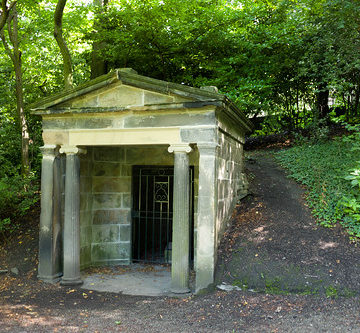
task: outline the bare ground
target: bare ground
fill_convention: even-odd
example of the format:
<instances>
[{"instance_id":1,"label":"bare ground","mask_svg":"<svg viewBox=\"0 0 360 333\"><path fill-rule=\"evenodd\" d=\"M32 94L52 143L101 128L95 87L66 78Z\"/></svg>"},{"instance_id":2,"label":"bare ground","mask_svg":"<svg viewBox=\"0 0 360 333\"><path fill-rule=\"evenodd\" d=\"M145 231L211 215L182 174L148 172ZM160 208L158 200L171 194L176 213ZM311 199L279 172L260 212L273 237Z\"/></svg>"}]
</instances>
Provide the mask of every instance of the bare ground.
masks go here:
<instances>
[{"instance_id":1,"label":"bare ground","mask_svg":"<svg viewBox=\"0 0 360 333\"><path fill-rule=\"evenodd\" d=\"M36 279L39 209L37 208L23 220L21 229L12 235L6 244L0 247L0 269L18 268L20 274L6 273L0 274L0 332L209 332L360 332L359 299L358 295L360 276L358 261L360 250L351 243L341 229L325 229L317 226L303 200L304 191L295 183L285 178L285 173L268 157L259 153L248 167L253 180L251 187L252 194L237 207L232 223L221 247L216 281L239 286L244 290L228 292L214 290L205 295L182 298L125 296L120 294L93 292L81 289L44 284Z\"/></svg>"}]
</instances>

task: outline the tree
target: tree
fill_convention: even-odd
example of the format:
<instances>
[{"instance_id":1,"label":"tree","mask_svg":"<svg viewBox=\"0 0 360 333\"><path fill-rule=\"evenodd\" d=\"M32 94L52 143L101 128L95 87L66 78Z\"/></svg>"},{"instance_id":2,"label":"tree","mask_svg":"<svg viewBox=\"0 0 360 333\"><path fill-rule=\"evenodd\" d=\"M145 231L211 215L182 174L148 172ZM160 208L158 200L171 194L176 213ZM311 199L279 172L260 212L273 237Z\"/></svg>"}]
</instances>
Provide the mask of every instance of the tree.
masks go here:
<instances>
[{"instance_id":1,"label":"tree","mask_svg":"<svg viewBox=\"0 0 360 333\"><path fill-rule=\"evenodd\" d=\"M64 77L65 89L72 88L73 84L73 73L71 55L68 48L65 40L63 36L62 24L64 8L67 0L58 0L54 15L54 36L57 43L60 49L61 54L63 59L63 73Z\"/></svg>"},{"instance_id":2,"label":"tree","mask_svg":"<svg viewBox=\"0 0 360 333\"><path fill-rule=\"evenodd\" d=\"M91 80L99 76L107 73L107 62L104 58L104 54L101 52L105 49L105 44L102 40L97 40L96 36L97 32L96 30L96 26L99 22L95 15L94 26L94 31L93 33L95 37L92 44L91 61ZM93 4L95 8L96 15L101 17L101 14L105 11L108 4L108 0L93 0Z\"/></svg>"},{"instance_id":3,"label":"tree","mask_svg":"<svg viewBox=\"0 0 360 333\"><path fill-rule=\"evenodd\" d=\"M22 156L21 169L23 175L28 175L30 170L29 153L29 134L27 122L24 109L23 84L22 69L21 52L19 47L18 24L18 14L16 1L14 2L7 8L6 0L2 0L2 22L6 16L6 20L0 31L0 37L5 48L7 54L10 58L14 67L16 79L16 96L18 120L21 130L21 150ZM4 31L4 26L7 25L8 40L6 37Z\"/></svg>"},{"instance_id":4,"label":"tree","mask_svg":"<svg viewBox=\"0 0 360 333\"><path fill-rule=\"evenodd\" d=\"M37 180L39 180L41 162L39 148L42 144L41 127L41 120L31 115L29 105L43 97L62 89L64 80L62 58L53 35L54 23L54 16L57 0L20 0L16 2L11 0L4 1L0 0L0 22L4 22L4 11L7 18L2 28L3 39L0 37L0 181L0 227L25 213L38 198ZM90 68L87 62L91 46L84 36L90 31L92 22L89 18L92 8L88 5L86 0L68 0L63 20L65 36L69 44L70 51L73 56L74 76L75 83L79 83L88 79L90 74ZM20 169L29 171L30 168L21 168L22 162L22 147L23 139L21 131L17 101L21 99L21 94L23 102L20 109L26 122L31 140L28 146L28 159L32 169L28 178L20 175ZM20 64L20 71L15 69L12 57ZM23 89L18 89L21 82Z\"/></svg>"}]
</instances>

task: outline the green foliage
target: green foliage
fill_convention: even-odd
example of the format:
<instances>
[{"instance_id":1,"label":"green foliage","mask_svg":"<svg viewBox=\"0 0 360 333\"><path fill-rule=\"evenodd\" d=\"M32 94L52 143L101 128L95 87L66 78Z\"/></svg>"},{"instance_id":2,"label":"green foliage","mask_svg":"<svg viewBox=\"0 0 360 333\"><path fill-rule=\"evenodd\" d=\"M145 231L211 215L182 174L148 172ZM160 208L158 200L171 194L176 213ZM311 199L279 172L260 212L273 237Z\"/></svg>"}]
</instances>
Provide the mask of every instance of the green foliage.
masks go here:
<instances>
[{"instance_id":1,"label":"green foliage","mask_svg":"<svg viewBox=\"0 0 360 333\"><path fill-rule=\"evenodd\" d=\"M242 278L244 279L235 279L233 283L233 285L238 287L245 291L249 289L249 283L247 278Z\"/></svg>"},{"instance_id":2,"label":"green foliage","mask_svg":"<svg viewBox=\"0 0 360 333\"><path fill-rule=\"evenodd\" d=\"M29 152L32 172L29 177L23 178L19 175L21 163L21 135L18 117L16 111L15 78L14 70L4 49L4 45L0 42L0 84L1 88L0 99L0 233L13 230L17 218L24 215L39 198L38 187L40 171L40 159L39 148L42 144L41 131L41 120L30 115L29 104L62 88L63 83L62 72L62 60L57 46L53 36L53 15L57 0L38 1L30 0L17 1L17 9L19 13L19 39L23 72L25 112L30 134L30 141ZM90 70L86 53L92 48L89 40L84 40L83 36L91 29L92 21L88 18L92 11L87 1L81 1L69 0L66 7L64 19L64 32L72 54L75 73L74 78L76 83L80 83L89 77ZM7 37L6 28L4 32Z\"/></svg>"},{"instance_id":3,"label":"green foliage","mask_svg":"<svg viewBox=\"0 0 360 333\"><path fill-rule=\"evenodd\" d=\"M38 187L38 180L36 176L39 172L38 145L34 145L34 140L30 147L32 171L28 177L24 177L20 176L21 160L21 135L15 122L4 116L0 117L0 234L4 236L8 232L14 231L16 227L16 219L21 216L24 216L29 209L39 200ZM34 131L34 139L37 135Z\"/></svg>"},{"instance_id":4,"label":"green foliage","mask_svg":"<svg viewBox=\"0 0 360 333\"><path fill-rule=\"evenodd\" d=\"M326 119L316 119L305 127L302 132L298 132L294 134L295 140L296 145L313 145L319 143L323 143L329 140L330 131L329 127L326 123Z\"/></svg>"},{"instance_id":5,"label":"green foliage","mask_svg":"<svg viewBox=\"0 0 360 333\"><path fill-rule=\"evenodd\" d=\"M0 220L0 234L4 235L7 231L12 230L14 230L14 228L10 226L11 224L11 220L10 218L7 218Z\"/></svg>"},{"instance_id":6,"label":"green foliage","mask_svg":"<svg viewBox=\"0 0 360 333\"><path fill-rule=\"evenodd\" d=\"M360 233L360 160L357 160L354 164L355 167L348 169L347 174L343 178L351 188L348 192L343 194L342 198L338 201L337 212L339 218L343 219L343 223L347 226L350 236L359 237ZM346 128L353 133L352 134L342 139L344 143L351 145L350 152L353 152L353 155L359 157L360 147L360 125L347 125Z\"/></svg>"},{"instance_id":7,"label":"green foliage","mask_svg":"<svg viewBox=\"0 0 360 333\"><path fill-rule=\"evenodd\" d=\"M11 232L16 229L16 225L14 221L18 218L25 215L29 210L39 199L39 186L34 175L24 178L19 175L9 177L0 178L0 233L5 234L5 232Z\"/></svg>"},{"instance_id":8,"label":"green foliage","mask_svg":"<svg viewBox=\"0 0 360 333\"><path fill-rule=\"evenodd\" d=\"M309 205L312 209L320 224L327 227L332 227L338 222L346 228L352 239L360 237L360 219L358 218L360 203L358 170L349 172L348 170L353 170L359 164L360 156L360 150L352 148L358 145L357 137L358 133L343 138L337 138L326 141L308 142L277 153L276 157L280 164L287 168L290 176L307 187L307 200Z\"/></svg>"},{"instance_id":9,"label":"green foliage","mask_svg":"<svg viewBox=\"0 0 360 333\"><path fill-rule=\"evenodd\" d=\"M254 116L269 116L257 134L270 134L278 131L305 128L311 124L319 112L319 94L328 92L335 102L334 106L343 108L346 120L356 119L360 111L360 84L359 78L360 63L358 59L360 20L360 3L350 0L261 0L257 1L245 0L240 3L228 0L143 1L139 0L111 0L102 12L89 0L67 0L64 16L64 32L73 60L75 85L89 78L92 43L99 42L109 69L120 67L132 67L140 74L194 86L217 85L222 93L227 95L247 114ZM21 46L23 66L25 98L27 104L62 88L62 60L53 37L53 15L57 0L29 1L18 1ZM3 55L0 59L0 83L3 89L0 95L0 113L4 112L14 118L14 76L8 60ZM0 54L4 55L4 50L0 45Z\"/></svg>"},{"instance_id":10,"label":"green foliage","mask_svg":"<svg viewBox=\"0 0 360 333\"><path fill-rule=\"evenodd\" d=\"M140 74L194 86L217 85L220 91L230 97L246 115L268 117L256 134L269 134L285 130L307 129L310 135L298 139L312 156L323 153L320 148L317 152L314 143L320 143L326 150L328 130L319 120L320 94L330 94L334 101L334 106L344 110L343 120L356 122L360 113L360 63L358 55L360 47L360 2L349 0L266 0L237 2L230 0L147 0L111 0L102 12L89 0L68 0L64 13L63 24L64 34L73 59L75 85L90 77L90 62L93 42L99 42L109 69L120 67L132 67ZM57 0L18 0L20 49L22 53L25 111L30 130L32 169L37 175L39 167L38 148L41 144L41 122L30 115L27 105L63 88L62 60L53 35L53 15ZM16 185L9 185L7 178L17 177L20 161L20 145L19 126L16 113L15 78L13 69L0 42L0 180L14 190ZM327 213L337 211L338 217L344 209L343 224L354 229L358 200L354 178L346 180L344 176L353 177L358 175L342 173L357 167L353 156L345 156L341 148L354 147L351 142L338 142L341 158L347 158L344 166L336 158L334 164L343 171L334 171L339 188L327 180L309 195L328 203L313 207L324 223L334 224L334 218ZM328 167L332 170L331 160L324 157L327 162L324 168L319 165L312 171L308 171L311 179L319 178L320 173ZM297 170L295 177L302 178Z\"/></svg>"},{"instance_id":11,"label":"green foliage","mask_svg":"<svg viewBox=\"0 0 360 333\"><path fill-rule=\"evenodd\" d=\"M335 287L331 286L328 286L325 291L326 292L326 296L329 298L338 298L339 294L338 295L338 291Z\"/></svg>"},{"instance_id":12,"label":"green foliage","mask_svg":"<svg viewBox=\"0 0 360 333\"><path fill-rule=\"evenodd\" d=\"M335 100L335 106L343 107L348 120L359 114L360 87L358 77L360 65L356 55L359 48L360 4L350 0L317 0L313 1L269 0L235 2L226 0L216 1L210 0L184 1L166 0L162 1L112 0L104 12L97 15L94 30L87 38L100 42L109 68L122 67L132 67L142 74L157 78L195 86L215 85L232 99L246 114L271 116L258 134L269 134L286 129L291 130L307 127L319 115L320 95L329 93Z\"/></svg>"}]
</instances>

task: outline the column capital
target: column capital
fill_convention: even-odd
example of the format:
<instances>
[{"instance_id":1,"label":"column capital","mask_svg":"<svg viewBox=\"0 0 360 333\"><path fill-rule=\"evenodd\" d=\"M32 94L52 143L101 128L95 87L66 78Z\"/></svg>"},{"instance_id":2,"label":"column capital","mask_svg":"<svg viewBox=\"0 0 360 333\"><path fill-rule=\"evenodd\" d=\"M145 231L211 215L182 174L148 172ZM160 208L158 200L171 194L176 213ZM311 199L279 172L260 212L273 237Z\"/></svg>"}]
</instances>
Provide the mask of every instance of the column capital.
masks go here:
<instances>
[{"instance_id":1,"label":"column capital","mask_svg":"<svg viewBox=\"0 0 360 333\"><path fill-rule=\"evenodd\" d=\"M45 144L45 145L40 147L40 150L43 156L46 156L53 157L57 156L59 152L58 147L57 145L53 145Z\"/></svg>"},{"instance_id":2,"label":"column capital","mask_svg":"<svg viewBox=\"0 0 360 333\"><path fill-rule=\"evenodd\" d=\"M216 151L220 146L218 143L212 142L204 142L202 143L197 143L197 147L201 155L201 153L207 153L207 154L211 153L215 153Z\"/></svg>"},{"instance_id":3,"label":"column capital","mask_svg":"<svg viewBox=\"0 0 360 333\"><path fill-rule=\"evenodd\" d=\"M173 144L168 147L168 152L171 153L179 153L177 152L184 153L189 153L193 150L192 149L189 145L190 144Z\"/></svg>"},{"instance_id":4,"label":"column capital","mask_svg":"<svg viewBox=\"0 0 360 333\"><path fill-rule=\"evenodd\" d=\"M61 146L60 151L60 153L65 153L67 155L86 154L86 149L80 148L76 146L67 146L63 145L65 146Z\"/></svg>"}]
</instances>

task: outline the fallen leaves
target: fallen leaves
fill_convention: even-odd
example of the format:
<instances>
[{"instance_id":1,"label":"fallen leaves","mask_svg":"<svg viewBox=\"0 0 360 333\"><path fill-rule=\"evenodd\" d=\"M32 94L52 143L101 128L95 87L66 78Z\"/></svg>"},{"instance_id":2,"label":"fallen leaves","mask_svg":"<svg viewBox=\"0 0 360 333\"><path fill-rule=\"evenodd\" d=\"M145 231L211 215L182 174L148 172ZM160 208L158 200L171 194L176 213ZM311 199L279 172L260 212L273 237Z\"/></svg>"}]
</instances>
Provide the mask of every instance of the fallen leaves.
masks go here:
<instances>
[{"instance_id":1,"label":"fallen leaves","mask_svg":"<svg viewBox=\"0 0 360 333\"><path fill-rule=\"evenodd\" d=\"M71 289L67 291L66 294L68 294L76 292L76 290L75 289Z\"/></svg>"}]
</instances>

